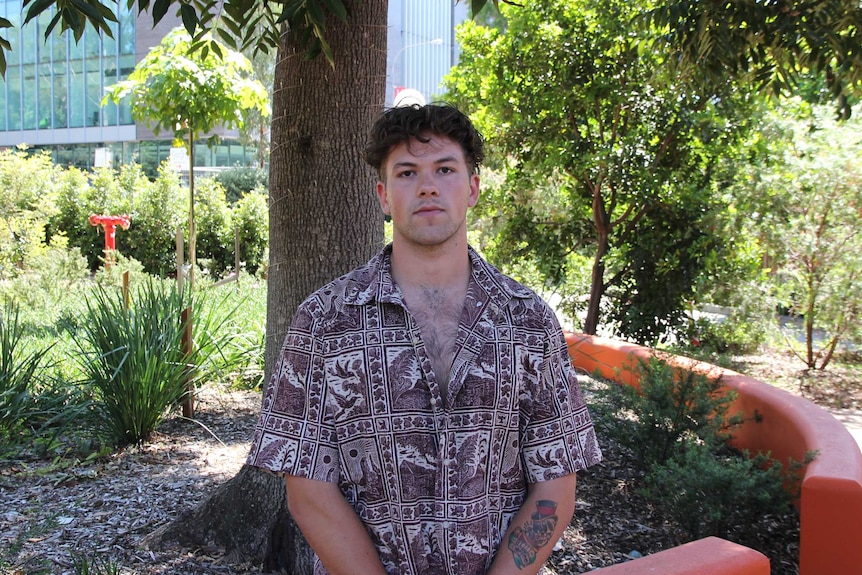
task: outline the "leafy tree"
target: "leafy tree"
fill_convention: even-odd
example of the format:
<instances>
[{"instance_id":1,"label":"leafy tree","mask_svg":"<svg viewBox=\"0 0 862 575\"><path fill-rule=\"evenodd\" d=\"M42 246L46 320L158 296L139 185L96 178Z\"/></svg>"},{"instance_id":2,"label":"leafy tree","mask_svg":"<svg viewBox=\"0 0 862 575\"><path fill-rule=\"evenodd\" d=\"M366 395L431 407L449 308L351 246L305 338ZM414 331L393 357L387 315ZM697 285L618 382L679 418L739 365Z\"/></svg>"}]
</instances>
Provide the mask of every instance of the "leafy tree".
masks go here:
<instances>
[{"instance_id":1,"label":"leafy tree","mask_svg":"<svg viewBox=\"0 0 862 575\"><path fill-rule=\"evenodd\" d=\"M813 74L825 81L830 93L836 100L841 117L848 118L851 112L852 95L858 92L862 78L862 7L856 0L825 0L814 2L799 0L771 0L767 2L752 2L748 0L731 0L718 3L701 0L670 0L659 3L645 14L644 21L654 23L663 34L655 36L656 50L668 53L668 64L687 75L695 75L712 84L723 84L728 77L749 76L757 85L775 93L790 94Z\"/></svg>"},{"instance_id":2,"label":"leafy tree","mask_svg":"<svg viewBox=\"0 0 862 575\"><path fill-rule=\"evenodd\" d=\"M858 325L862 317L862 172L859 137L862 122L857 117L838 125L825 109L799 104L776 109L760 155L739 174L734 193L742 222L741 231L759 244L773 271L771 278L779 300L790 313L802 318L805 349L797 354L809 369L826 369L840 342L860 338ZM816 330L822 330L822 339L816 337Z\"/></svg>"},{"instance_id":3,"label":"leafy tree","mask_svg":"<svg viewBox=\"0 0 862 575\"><path fill-rule=\"evenodd\" d=\"M266 88L252 77L253 69L248 59L243 55L228 49L206 34L199 40L197 50L191 52L193 38L182 28L176 28L166 35L160 44L154 48L138 63L128 79L110 87L103 101L117 103L130 96L133 117L150 125L156 134L167 127L177 139L186 139L189 152L189 246L190 280L193 281L196 262L196 225L195 220L194 145L196 139L220 126L232 127L243 125L242 110L254 108L267 115L269 110ZM210 136L208 142L217 142L218 136Z\"/></svg>"},{"instance_id":4,"label":"leafy tree","mask_svg":"<svg viewBox=\"0 0 862 575\"><path fill-rule=\"evenodd\" d=\"M595 334L599 322L602 297L615 296L615 318L623 332L642 341L653 339L678 317L684 301L692 297L695 281L715 243L705 222L712 208L710 189L711 168L719 154L732 142L743 126L722 119L741 102L730 91L708 93L665 74L661 54L639 51L639 39L627 24L640 12L640 4L611 0L598 5L578 1L562 2L541 1L505 11L508 27L506 33L467 22L459 32L462 60L447 79L448 97L469 111L499 154L497 160L507 173L504 203L490 209L510 215L502 229L496 257L506 262L526 255L537 257L548 280L557 284L564 275L568 254L577 250L585 255L585 239L593 251L592 275L584 331Z\"/></svg>"}]
</instances>

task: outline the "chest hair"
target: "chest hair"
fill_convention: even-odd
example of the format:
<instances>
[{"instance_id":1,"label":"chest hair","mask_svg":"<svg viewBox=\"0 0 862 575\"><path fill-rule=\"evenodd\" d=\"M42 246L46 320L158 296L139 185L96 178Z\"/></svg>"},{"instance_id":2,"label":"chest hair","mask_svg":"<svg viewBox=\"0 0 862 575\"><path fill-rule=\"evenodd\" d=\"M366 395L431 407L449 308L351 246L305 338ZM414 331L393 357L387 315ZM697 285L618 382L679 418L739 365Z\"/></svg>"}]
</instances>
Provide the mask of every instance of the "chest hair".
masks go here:
<instances>
[{"instance_id":1,"label":"chest hair","mask_svg":"<svg viewBox=\"0 0 862 575\"><path fill-rule=\"evenodd\" d=\"M466 290L455 290L449 291L437 288L422 286L405 292L405 298L409 311L418 325L442 397L445 401L452 367L456 352L456 344L459 322L466 296Z\"/></svg>"}]
</instances>

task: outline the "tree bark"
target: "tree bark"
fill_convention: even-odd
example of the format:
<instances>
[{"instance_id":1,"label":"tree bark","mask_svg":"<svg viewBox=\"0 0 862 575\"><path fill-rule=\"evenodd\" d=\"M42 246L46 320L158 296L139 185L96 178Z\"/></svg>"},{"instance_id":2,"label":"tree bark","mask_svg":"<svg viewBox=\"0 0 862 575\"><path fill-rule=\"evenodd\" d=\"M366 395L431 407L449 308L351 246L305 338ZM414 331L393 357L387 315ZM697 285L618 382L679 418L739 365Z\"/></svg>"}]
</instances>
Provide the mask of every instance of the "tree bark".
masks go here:
<instances>
[{"instance_id":1,"label":"tree bark","mask_svg":"<svg viewBox=\"0 0 862 575\"><path fill-rule=\"evenodd\" d=\"M386 63L387 0L358 0L348 2L349 24L329 17L324 35L334 54L334 68L322 55L309 61L295 34L284 34L277 59L273 90L272 145L270 161L270 264L268 276L267 328L265 370L268 380L297 305L315 289L366 261L383 246L383 218L374 191L375 175L361 158L369 127L384 103ZM246 465L236 476L217 490L204 504L147 538L150 548L178 544L186 548L214 546L224 549L232 559L262 563L265 572L280 570L297 575L311 573L311 554L287 511L283 479Z\"/></svg>"},{"instance_id":2,"label":"tree bark","mask_svg":"<svg viewBox=\"0 0 862 575\"><path fill-rule=\"evenodd\" d=\"M609 241L612 225L604 201L602 193L602 182L594 184L592 208L594 223L597 235L597 244L592 271L590 293L586 317L585 318L583 332L591 336L596 334L601 312L600 305L605 288L604 277L605 266L604 259L609 250Z\"/></svg>"},{"instance_id":3,"label":"tree bark","mask_svg":"<svg viewBox=\"0 0 862 575\"><path fill-rule=\"evenodd\" d=\"M385 92L387 0L365 0L349 2L350 18L348 26L331 18L325 30L336 60L334 70L322 55L309 62L294 37L288 36L282 45L276 66L273 94L272 142L270 188L270 256L266 353L266 373L270 373L295 309L312 291L367 260L383 246L383 217L373 191L376 177L361 159L371 121L382 108Z\"/></svg>"}]
</instances>

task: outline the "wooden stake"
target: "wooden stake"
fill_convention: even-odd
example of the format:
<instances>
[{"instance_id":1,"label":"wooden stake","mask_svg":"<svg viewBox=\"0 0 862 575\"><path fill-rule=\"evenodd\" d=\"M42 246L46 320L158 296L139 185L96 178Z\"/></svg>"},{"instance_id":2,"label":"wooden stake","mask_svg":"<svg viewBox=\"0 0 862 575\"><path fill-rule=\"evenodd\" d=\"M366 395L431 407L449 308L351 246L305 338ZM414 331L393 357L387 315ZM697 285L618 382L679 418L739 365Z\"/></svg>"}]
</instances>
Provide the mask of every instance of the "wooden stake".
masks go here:
<instances>
[{"instance_id":1,"label":"wooden stake","mask_svg":"<svg viewBox=\"0 0 862 575\"><path fill-rule=\"evenodd\" d=\"M188 307L181 311L181 320L184 331L182 339L182 346L184 357L186 361L187 371L186 391L182 405L182 412L184 417L193 418L195 410L195 403L194 388L191 379L191 371L195 368L189 362L192 352L192 317L191 308Z\"/></svg>"}]
</instances>

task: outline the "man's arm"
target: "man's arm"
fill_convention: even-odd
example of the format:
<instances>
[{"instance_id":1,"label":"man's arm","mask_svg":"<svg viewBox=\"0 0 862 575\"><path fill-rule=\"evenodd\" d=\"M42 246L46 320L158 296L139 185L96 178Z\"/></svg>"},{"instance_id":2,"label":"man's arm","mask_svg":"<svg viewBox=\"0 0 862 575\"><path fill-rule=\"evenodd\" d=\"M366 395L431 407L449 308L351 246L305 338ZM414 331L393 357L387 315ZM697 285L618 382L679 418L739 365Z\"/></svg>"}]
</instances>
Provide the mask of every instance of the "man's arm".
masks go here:
<instances>
[{"instance_id":1,"label":"man's arm","mask_svg":"<svg viewBox=\"0 0 862 575\"><path fill-rule=\"evenodd\" d=\"M496 553L490 570L487 575L535 575L550 555L556 542L570 522L574 512L575 505L576 475L573 474L552 480L528 485L527 497L508 529Z\"/></svg>"},{"instance_id":2,"label":"man's arm","mask_svg":"<svg viewBox=\"0 0 862 575\"><path fill-rule=\"evenodd\" d=\"M331 575L385 575L385 570L366 528L350 505L346 501L337 485L333 483L290 476L285 476L289 511L313 550Z\"/></svg>"}]
</instances>

